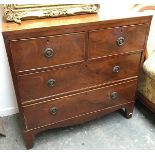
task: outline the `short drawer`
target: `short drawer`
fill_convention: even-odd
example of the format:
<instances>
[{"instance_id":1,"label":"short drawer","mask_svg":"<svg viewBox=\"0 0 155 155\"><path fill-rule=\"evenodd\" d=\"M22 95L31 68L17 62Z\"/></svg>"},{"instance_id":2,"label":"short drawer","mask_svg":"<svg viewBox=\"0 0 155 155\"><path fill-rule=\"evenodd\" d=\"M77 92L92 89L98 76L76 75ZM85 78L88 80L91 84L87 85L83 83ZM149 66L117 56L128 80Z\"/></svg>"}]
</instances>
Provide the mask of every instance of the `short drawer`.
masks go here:
<instances>
[{"instance_id":1,"label":"short drawer","mask_svg":"<svg viewBox=\"0 0 155 155\"><path fill-rule=\"evenodd\" d=\"M74 119L79 116L82 115L88 114L96 111L115 106L120 105L121 105L134 101L137 80L132 80L134 81L130 81L113 85L111 85L107 87L97 89L82 93L69 96L51 101L41 103L27 106L23 107L25 122L28 130L29 129L30 129L59 122L60 121L64 121L68 119Z\"/></svg>"},{"instance_id":2,"label":"short drawer","mask_svg":"<svg viewBox=\"0 0 155 155\"><path fill-rule=\"evenodd\" d=\"M110 55L122 53L135 51L136 50L140 50L144 49L144 45L146 34L147 29L147 25L131 25L133 26L128 26L112 28L99 30L91 31L89 34L89 59Z\"/></svg>"},{"instance_id":3,"label":"short drawer","mask_svg":"<svg viewBox=\"0 0 155 155\"><path fill-rule=\"evenodd\" d=\"M85 60L84 59L85 51L85 33L75 33L71 34L62 35L39 38L34 38L25 40L13 41L11 43L11 51L13 59L15 70L17 72L34 69L39 68L52 66L59 65L76 62Z\"/></svg>"},{"instance_id":4,"label":"short drawer","mask_svg":"<svg viewBox=\"0 0 155 155\"><path fill-rule=\"evenodd\" d=\"M68 92L71 93L78 90L82 89L86 89L86 88L115 81L128 78L131 77L137 76L139 71L139 62L141 57L141 53L136 54L138 53L134 54L123 56L122 55L110 57L103 59L94 60L86 63L82 63L81 65L76 65L71 67L43 72L18 76L18 84L21 101L21 102L25 102L37 99L46 98L52 97L56 95L63 95Z\"/></svg>"}]
</instances>

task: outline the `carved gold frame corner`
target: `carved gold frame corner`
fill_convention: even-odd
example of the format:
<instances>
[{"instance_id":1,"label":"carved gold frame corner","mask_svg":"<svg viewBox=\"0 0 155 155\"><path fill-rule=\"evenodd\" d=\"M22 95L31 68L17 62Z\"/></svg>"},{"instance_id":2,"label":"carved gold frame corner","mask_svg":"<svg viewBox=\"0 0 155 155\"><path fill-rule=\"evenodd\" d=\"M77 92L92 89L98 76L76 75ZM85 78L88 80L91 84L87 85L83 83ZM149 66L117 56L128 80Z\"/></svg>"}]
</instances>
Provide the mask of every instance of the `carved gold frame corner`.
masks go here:
<instances>
[{"instance_id":1,"label":"carved gold frame corner","mask_svg":"<svg viewBox=\"0 0 155 155\"><path fill-rule=\"evenodd\" d=\"M21 23L21 20L39 18L55 17L62 16L66 16L79 14L92 13L98 13L100 6L99 4L62 4L58 5L44 4L28 4L24 5L12 4L4 4L3 7L4 19L5 17L6 21L13 21L17 23Z\"/></svg>"}]
</instances>

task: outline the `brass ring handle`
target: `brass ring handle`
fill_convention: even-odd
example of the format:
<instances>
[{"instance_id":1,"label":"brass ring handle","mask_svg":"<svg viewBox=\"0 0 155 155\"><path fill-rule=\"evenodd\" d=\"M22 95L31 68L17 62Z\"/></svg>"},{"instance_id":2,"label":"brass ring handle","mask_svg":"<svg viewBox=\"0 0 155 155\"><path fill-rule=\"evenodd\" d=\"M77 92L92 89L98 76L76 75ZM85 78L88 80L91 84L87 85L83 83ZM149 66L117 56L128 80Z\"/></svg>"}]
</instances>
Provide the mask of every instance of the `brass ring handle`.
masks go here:
<instances>
[{"instance_id":1,"label":"brass ring handle","mask_svg":"<svg viewBox=\"0 0 155 155\"><path fill-rule=\"evenodd\" d=\"M123 46L125 43L125 38L123 37L119 37L116 42L117 42L118 47L119 46Z\"/></svg>"},{"instance_id":2,"label":"brass ring handle","mask_svg":"<svg viewBox=\"0 0 155 155\"><path fill-rule=\"evenodd\" d=\"M50 58L51 57L55 54L54 53L53 49L49 48L46 48L44 51L44 55L46 58Z\"/></svg>"},{"instance_id":3,"label":"brass ring handle","mask_svg":"<svg viewBox=\"0 0 155 155\"><path fill-rule=\"evenodd\" d=\"M113 68L113 72L118 73L120 70L120 66L114 66Z\"/></svg>"},{"instance_id":4,"label":"brass ring handle","mask_svg":"<svg viewBox=\"0 0 155 155\"><path fill-rule=\"evenodd\" d=\"M56 114L58 110L57 107L51 107L50 109L50 113L53 115L55 115Z\"/></svg>"},{"instance_id":5,"label":"brass ring handle","mask_svg":"<svg viewBox=\"0 0 155 155\"><path fill-rule=\"evenodd\" d=\"M111 99L116 99L118 97L118 93L116 92L112 92L111 95Z\"/></svg>"},{"instance_id":6,"label":"brass ring handle","mask_svg":"<svg viewBox=\"0 0 155 155\"><path fill-rule=\"evenodd\" d=\"M49 79L47 83L48 87L54 87L56 83L57 82L53 79L50 79L50 81Z\"/></svg>"}]
</instances>

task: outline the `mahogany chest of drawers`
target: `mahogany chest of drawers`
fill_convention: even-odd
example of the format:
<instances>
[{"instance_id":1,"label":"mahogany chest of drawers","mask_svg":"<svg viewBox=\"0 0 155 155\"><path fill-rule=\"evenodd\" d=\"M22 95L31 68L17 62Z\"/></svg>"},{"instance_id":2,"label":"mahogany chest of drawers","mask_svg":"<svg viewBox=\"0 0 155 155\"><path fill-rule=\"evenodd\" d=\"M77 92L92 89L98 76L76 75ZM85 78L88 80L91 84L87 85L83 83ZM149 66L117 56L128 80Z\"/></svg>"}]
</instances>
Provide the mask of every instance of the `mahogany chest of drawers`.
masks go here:
<instances>
[{"instance_id":1,"label":"mahogany chest of drawers","mask_svg":"<svg viewBox=\"0 0 155 155\"><path fill-rule=\"evenodd\" d=\"M23 21L21 25L13 23L3 23L3 35L14 84L16 94L22 123L23 123L24 137L27 148L31 148L36 134L44 130L51 128L55 128L79 124L102 116L119 109L125 109L126 118L132 118L138 76L140 67L142 62L152 16L143 16L104 20L97 15L79 15L81 16L64 17L60 18L36 20Z\"/></svg>"}]
</instances>

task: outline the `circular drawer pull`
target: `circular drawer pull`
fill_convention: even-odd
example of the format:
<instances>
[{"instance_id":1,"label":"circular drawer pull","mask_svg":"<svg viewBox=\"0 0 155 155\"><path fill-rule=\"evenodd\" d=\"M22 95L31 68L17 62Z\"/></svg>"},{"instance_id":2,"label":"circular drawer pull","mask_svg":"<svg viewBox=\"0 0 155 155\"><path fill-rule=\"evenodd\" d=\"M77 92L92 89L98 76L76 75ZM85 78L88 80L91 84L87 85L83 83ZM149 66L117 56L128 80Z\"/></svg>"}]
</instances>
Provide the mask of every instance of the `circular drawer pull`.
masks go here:
<instances>
[{"instance_id":1,"label":"circular drawer pull","mask_svg":"<svg viewBox=\"0 0 155 155\"><path fill-rule=\"evenodd\" d=\"M113 72L118 73L120 70L120 66L114 66L113 68Z\"/></svg>"},{"instance_id":2,"label":"circular drawer pull","mask_svg":"<svg viewBox=\"0 0 155 155\"><path fill-rule=\"evenodd\" d=\"M54 87L56 82L54 79L52 79L48 80L48 84L47 82L48 86L49 87Z\"/></svg>"},{"instance_id":3,"label":"circular drawer pull","mask_svg":"<svg viewBox=\"0 0 155 155\"><path fill-rule=\"evenodd\" d=\"M119 37L116 42L117 42L118 47L119 46L123 46L125 44L125 40L124 37Z\"/></svg>"},{"instance_id":4,"label":"circular drawer pull","mask_svg":"<svg viewBox=\"0 0 155 155\"><path fill-rule=\"evenodd\" d=\"M46 48L44 52L45 57L48 58L52 57L54 54L54 53L53 49L49 48Z\"/></svg>"},{"instance_id":5,"label":"circular drawer pull","mask_svg":"<svg viewBox=\"0 0 155 155\"><path fill-rule=\"evenodd\" d=\"M58 110L57 107L51 107L50 109L50 113L53 115L55 115L56 114Z\"/></svg>"},{"instance_id":6,"label":"circular drawer pull","mask_svg":"<svg viewBox=\"0 0 155 155\"><path fill-rule=\"evenodd\" d=\"M118 97L118 93L116 92L112 92L111 95L111 99L116 99Z\"/></svg>"}]
</instances>

